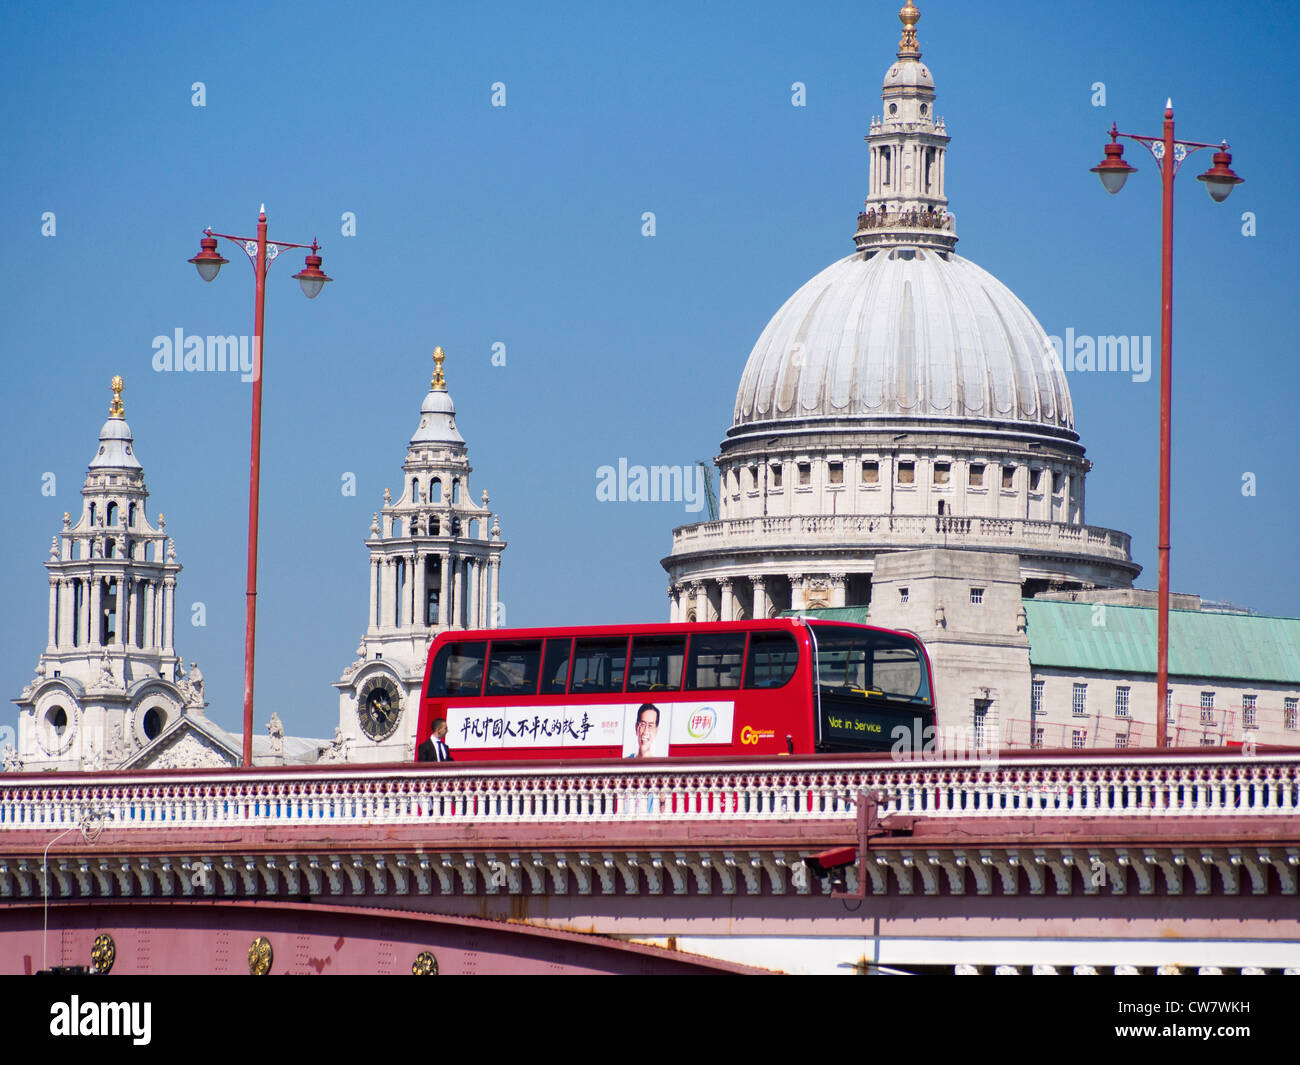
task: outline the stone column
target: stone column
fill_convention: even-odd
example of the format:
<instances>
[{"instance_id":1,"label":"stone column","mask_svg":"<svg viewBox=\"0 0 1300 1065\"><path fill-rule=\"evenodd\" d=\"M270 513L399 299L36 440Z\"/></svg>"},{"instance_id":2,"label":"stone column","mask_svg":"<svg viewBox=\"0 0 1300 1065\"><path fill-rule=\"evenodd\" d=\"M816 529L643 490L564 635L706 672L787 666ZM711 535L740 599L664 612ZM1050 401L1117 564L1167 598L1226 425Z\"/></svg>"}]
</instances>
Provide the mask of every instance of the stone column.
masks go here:
<instances>
[{"instance_id":1,"label":"stone column","mask_svg":"<svg viewBox=\"0 0 1300 1065\"><path fill-rule=\"evenodd\" d=\"M490 605L491 613L488 624L490 628L498 628L499 600L499 581L500 553L493 555L490 561L491 588L490 597Z\"/></svg>"},{"instance_id":2,"label":"stone column","mask_svg":"<svg viewBox=\"0 0 1300 1065\"><path fill-rule=\"evenodd\" d=\"M448 609L450 582L448 553L444 552L440 557L440 583L438 613L438 626L445 629L448 625Z\"/></svg>"},{"instance_id":3,"label":"stone column","mask_svg":"<svg viewBox=\"0 0 1300 1065\"><path fill-rule=\"evenodd\" d=\"M369 611L367 633L372 634L376 629L378 624L380 560L372 553L370 561Z\"/></svg>"},{"instance_id":4,"label":"stone column","mask_svg":"<svg viewBox=\"0 0 1300 1065\"><path fill-rule=\"evenodd\" d=\"M669 619L670 623L676 623L680 622L677 592L675 587L670 585L668 589L669 607Z\"/></svg>"},{"instance_id":5,"label":"stone column","mask_svg":"<svg viewBox=\"0 0 1300 1065\"><path fill-rule=\"evenodd\" d=\"M721 621L729 621L734 620L733 582L731 578L720 578L719 582L720 588L719 617Z\"/></svg>"},{"instance_id":6,"label":"stone column","mask_svg":"<svg viewBox=\"0 0 1300 1065\"><path fill-rule=\"evenodd\" d=\"M72 612L75 602L72 583L68 578L60 578L58 582L59 596L59 618L56 633L56 642L58 646L68 646L71 642L71 632Z\"/></svg>"},{"instance_id":7,"label":"stone column","mask_svg":"<svg viewBox=\"0 0 1300 1065\"><path fill-rule=\"evenodd\" d=\"M444 593L448 601L448 627L461 628L459 614L461 598L459 582L461 575L460 558L453 556L450 563L450 582Z\"/></svg>"},{"instance_id":8,"label":"stone column","mask_svg":"<svg viewBox=\"0 0 1300 1065\"><path fill-rule=\"evenodd\" d=\"M380 624L380 629L393 627L398 624L398 606L396 600L396 571L393 559L385 557L382 561L382 586Z\"/></svg>"},{"instance_id":9,"label":"stone column","mask_svg":"<svg viewBox=\"0 0 1300 1065\"><path fill-rule=\"evenodd\" d=\"M100 628L102 620L100 613L101 603L102 582L98 575L92 570L92 575L89 580L89 623L87 628L88 646L97 651L100 647Z\"/></svg>"},{"instance_id":10,"label":"stone column","mask_svg":"<svg viewBox=\"0 0 1300 1065\"><path fill-rule=\"evenodd\" d=\"M753 615L756 620L767 619L769 606L767 595L765 578L761 576L751 577L753 592Z\"/></svg>"},{"instance_id":11,"label":"stone column","mask_svg":"<svg viewBox=\"0 0 1300 1065\"><path fill-rule=\"evenodd\" d=\"M49 578L49 602L47 650L53 651L57 644L57 622L59 615L59 579L51 574Z\"/></svg>"},{"instance_id":12,"label":"stone column","mask_svg":"<svg viewBox=\"0 0 1300 1065\"><path fill-rule=\"evenodd\" d=\"M156 582L147 580L144 584L144 629L142 646L144 650L152 650L156 647L155 614Z\"/></svg>"},{"instance_id":13,"label":"stone column","mask_svg":"<svg viewBox=\"0 0 1300 1065\"><path fill-rule=\"evenodd\" d=\"M709 620L709 605L706 584L702 580L691 583L695 601L696 622L705 622Z\"/></svg>"},{"instance_id":14,"label":"stone column","mask_svg":"<svg viewBox=\"0 0 1300 1065\"><path fill-rule=\"evenodd\" d=\"M164 655L174 655L174 629L175 625L174 606L174 600L176 580L174 576L168 576L164 580L163 629L162 638Z\"/></svg>"},{"instance_id":15,"label":"stone column","mask_svg":"<svg viewBox=\"0 0 1300 1065\"><path fill-rule=\"evenodd\" d=\"M830 577L831 607L844 607L846 603L846 593L847 577L845 573L832 573Z\"/></svg>"},{"instance_id":16,"label":"stone column","mask_svg":"<svg viewBox=\"0 0 1300 1065\"><path fill-rule=\"evenodd\" d=\"M795 611L799 611L805 608L803 581L802 575L798 574L788 575L791 591L791 610Z\"/></svg>"},{"instance_id":17,"label":"stone column","mask_svg":"<svg viewBox=\"0 0 1300 1065\"><path fill-rule=\"evenodd\" d=\"M416 615L413 619L417 630L427 629L427 579L425 558L416 551L413 557L412 564L414 569L413 578L413 586L414 590L413 599Z\"/></svg>"}]
</instances>

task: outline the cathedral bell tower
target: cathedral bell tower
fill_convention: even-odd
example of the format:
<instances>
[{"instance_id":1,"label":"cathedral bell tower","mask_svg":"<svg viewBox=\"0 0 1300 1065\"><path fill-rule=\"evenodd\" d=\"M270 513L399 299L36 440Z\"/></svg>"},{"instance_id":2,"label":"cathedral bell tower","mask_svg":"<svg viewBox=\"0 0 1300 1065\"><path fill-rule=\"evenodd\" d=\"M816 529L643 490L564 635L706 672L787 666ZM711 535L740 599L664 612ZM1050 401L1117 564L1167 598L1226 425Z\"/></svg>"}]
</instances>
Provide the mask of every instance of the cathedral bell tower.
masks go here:
<instances>
[{"instance_id":1,"label":"cathedral bell tower","mask_svg":"<svg viewBox=\"0 0 1300 1065\"><path fill-rule=\"evenodd\" d=\"M367 624L356 659L334 686L340 690L340 734L347 742L348 761L400 761L414 759L416 719L428 649L435 634L448 629L496 628L502 623L499 595L500 556L505 546L496 516L490 512L487 491L476 504L471 496L468 449L456 425L456 410L446 386L444 349L437 347L433 354L435 369L403 467L401 488L396 499L385 488L383 508L373 516L368 541L370 572Z\"/></svg>"},{"instance_id":2,"label":"cathedral bell tower","mask_svg":"<svg viewBox=\"0 0 1300 1065\"><path fill-rule=\"evenodd\" d=\"M144 513L149 494L122 403L123 379L112 378L113 399L82 489L82 510L75 524L65 512L61 533L53 537L46 566L49 576L48 642L38 661L35 677L16 700L20 712L16 759L27 769L113 769L145 748L184 716L205 713L201 674L196 667L187 678L175 646L175 593L180 566L160 513L155 527Z\"/></svg>"}]
</instances>

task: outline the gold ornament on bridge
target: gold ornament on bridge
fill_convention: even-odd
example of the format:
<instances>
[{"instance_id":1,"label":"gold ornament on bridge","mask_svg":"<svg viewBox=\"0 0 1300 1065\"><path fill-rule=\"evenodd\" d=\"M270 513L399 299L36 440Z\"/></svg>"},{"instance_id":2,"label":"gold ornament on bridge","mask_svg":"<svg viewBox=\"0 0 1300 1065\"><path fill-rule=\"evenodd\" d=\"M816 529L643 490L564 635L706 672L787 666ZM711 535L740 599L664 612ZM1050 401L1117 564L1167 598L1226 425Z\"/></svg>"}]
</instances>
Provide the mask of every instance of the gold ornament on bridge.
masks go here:
<instances>
[{"instance_id":1,"label":"gold ornament on bridge","mask_svg":"<svg viewBox=\"0 0 1300 1065\"><path fill-rule=\"evenodd\" d=\"M114 394L109 413L110 417L119 419L124 418L124 408L122 403L121 394L124 389L124 383L123 378L119 375L115 375L112 379L111 384L111 388Z\"/></svg>"},{"instance_id":2,"label":"gold ornament on bridge","mask_svg":"<svg viewBox=\"0 0 1300 1065\"><path fill-rule=\"evenodd\" d=\"M107 975L112 969L116 956L115 942L109 934L99 934L94 941L91 953L90 973L100 975Z\"/></svg>"},{"instance_id":3,"label":"gold ornament on bridge","mask_svg":"<svg viewBox=\"0 0 1300 1065\"><path fill-rule=\"evenodd\" d=\"M273 962L273 950L270 942L266 937L258 936L251 942L248 953L249 970L251 975L266 975L270 973Z\"/></svg>"},{"instance_id":4,"label":"gold ornament on bridge","mask_svg":"<svg viewBox=\"0 0 1300 1065\"><path fill-rule=\"evenodd\" d=\"M429 951L422 951L416 957L411 970L413 975L438 975L438 963L433 953Z\"/></svg>"}]
</instances>

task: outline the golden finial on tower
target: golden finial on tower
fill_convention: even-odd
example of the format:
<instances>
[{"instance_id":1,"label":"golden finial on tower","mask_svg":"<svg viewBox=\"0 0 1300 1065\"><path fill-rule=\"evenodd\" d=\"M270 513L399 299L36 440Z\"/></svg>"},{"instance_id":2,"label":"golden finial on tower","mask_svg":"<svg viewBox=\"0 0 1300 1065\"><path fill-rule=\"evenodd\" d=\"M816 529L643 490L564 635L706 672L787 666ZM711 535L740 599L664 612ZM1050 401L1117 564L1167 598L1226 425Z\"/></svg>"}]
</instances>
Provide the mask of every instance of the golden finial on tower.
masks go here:
<instances>
[{"instance_id":1,"label":"golden finial on tower","mask_svg":"<svg viewBox=\"0 0 1300 1065\"><path fill-rule=\"evenodd\" d=\"M446 384L443 369L443 364L446 357L442 348L438 345L433 352L433 359L435 363L435 370L431 382L431 387L435 390L446 391Z\"/></svg>"},{"instance_id":2,"label":"golden finial on tower","mask_svg":"<svg viewBox=\"0 0 1300 1065\"><path fill-rule=\"evenodd\" d=\"M119 375L115 375L112 379L111 384L111 388L114 394L109 413L111 418L124 418L124 408L122 403L121 394L124 389L124 383L123 378Z\"/></svg>"},{"instance_id":3,"label":"golden finial on tower","mask_svg":"<svg viewBox=\"0 0 1300 1065\"><path fill-rule=\"evenodd\" d=\"M911 0L907 1L899 13L900 21L904 24L897 54L898 58L919 58L921 54L919 49L915 27L921 16L919 11Z\"/></svg>"}]
</instances>

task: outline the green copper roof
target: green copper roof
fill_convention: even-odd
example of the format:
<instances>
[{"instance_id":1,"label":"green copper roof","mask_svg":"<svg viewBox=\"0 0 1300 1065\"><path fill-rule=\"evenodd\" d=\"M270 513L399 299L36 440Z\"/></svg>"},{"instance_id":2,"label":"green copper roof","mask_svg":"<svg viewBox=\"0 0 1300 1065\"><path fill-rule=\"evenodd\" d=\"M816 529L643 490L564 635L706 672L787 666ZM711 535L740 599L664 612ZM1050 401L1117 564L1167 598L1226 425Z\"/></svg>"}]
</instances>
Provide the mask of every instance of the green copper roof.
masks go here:
<instances>
[{"instance_id":1,"label":"green copper roof","mask_svg":"<svg viewBox=\"0 0 1300 1065\"><path fill-rule=\"evenodd\" d=\"M1141 674L1155 674L1158 614L1155 608L1027 599L1022 601L1027 615L1031 666ZM1262 682L1300 683L1300 619L1203 611L1170 611L1169 672L1175 676L1215 678Z\"/></svg>"}]
</instances>

